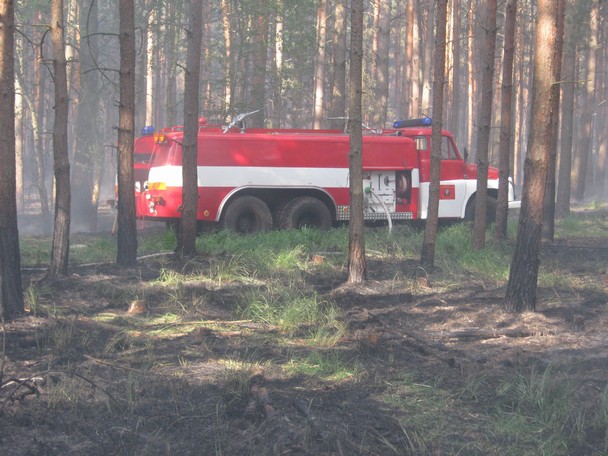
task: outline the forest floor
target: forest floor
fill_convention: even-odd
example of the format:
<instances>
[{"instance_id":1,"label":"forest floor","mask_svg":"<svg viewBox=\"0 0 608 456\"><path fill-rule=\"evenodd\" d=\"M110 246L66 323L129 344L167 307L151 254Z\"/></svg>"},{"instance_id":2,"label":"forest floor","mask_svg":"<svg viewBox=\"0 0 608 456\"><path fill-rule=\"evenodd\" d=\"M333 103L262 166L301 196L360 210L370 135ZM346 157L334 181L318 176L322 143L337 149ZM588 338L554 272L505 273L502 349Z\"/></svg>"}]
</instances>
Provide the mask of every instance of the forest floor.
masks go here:
<instances>
[{"instance_id":1,"label":"forest floor","mask_svg":"<svg viewBox=\"0 0 608 456\"><path fill-rule=\"evenodd\" d=\"M542 267L557 274L566 270L573 279L538 289L537 311L514 314L502 309L506 284L484 281L473 275L454 278L440 268L421 281L417 260L369 259L369 280L361 285L345 286L345 271L331 275L323 268L307 270L305 280L321 301L331 301L338 307L346 332L325 351L309 346L306 327L297 328L286 338L275 326L234 316L243 296L259 283L232 281L212 284L189 281L172 291L188 296L188 305L165 292L138 294L143 284L152 284L169 269L183 272L191 265L153 256L140 260L137 268L123 270L111 264L74 266L68 279L42 284L40 271L24 271L24 286L38 282L38 308L25 317L3 325L4 358L0 380L0 454L7 456L65 455L237 455L546 454L593 455L607 454L608 425L608 235L600 237L559 239L542 247ZM498 410L515 412L514 395L506 405L500 396L521 377L528 386L549 372L557 382L544 385L552 391L546 398L569 403L558 451L539 448L542 437L529 441L509 431ZM294 359L311 361L318 354L316 366L335 355L348 375L307 375L304 370L290 371ZM394 280L397 271L412 280ZM139 299L143 313L135 310Z\"/></svg>"}]
</instances>

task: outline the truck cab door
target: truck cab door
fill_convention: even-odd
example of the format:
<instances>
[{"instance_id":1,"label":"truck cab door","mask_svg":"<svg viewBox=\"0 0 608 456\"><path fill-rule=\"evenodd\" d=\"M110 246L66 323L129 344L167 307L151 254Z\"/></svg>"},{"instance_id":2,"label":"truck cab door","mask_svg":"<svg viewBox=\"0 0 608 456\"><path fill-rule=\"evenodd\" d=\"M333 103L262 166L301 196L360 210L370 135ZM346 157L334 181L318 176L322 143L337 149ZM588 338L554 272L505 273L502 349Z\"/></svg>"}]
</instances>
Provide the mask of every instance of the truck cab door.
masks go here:
<instances>
[{"instance_id":1,"label":"truck cab door","mask_svg":"<svg viewBox=\"0 0 608 456\"><path fill-rule=\"evenodd\" d=\"M442 145L441 149L442 155L440 170L440 190L439 213L439 218L461 218L463 213L463 208L466 198L466 183L464 179L465 162L459 155L451 137L446 136L442 136ZM428 206L428 202L430 181L430 164L431 136L420 136L415 139L419 154L419 158L421 189L421 214L425 219Z\"/></svg>"},{"instance_id":2,"label":"truck cab door","mask_svg":"<svg viewBox=\"0 0 608 456\"><path fill-rule=\"evenodd\" d=\"M464 179L465 162L457 153L451 137L442 136L442 154L440 180L440 191L439 214L439 218L458 218L462 217L464 204L466 199L466 183Z\"/></svg>"}]
</instances>

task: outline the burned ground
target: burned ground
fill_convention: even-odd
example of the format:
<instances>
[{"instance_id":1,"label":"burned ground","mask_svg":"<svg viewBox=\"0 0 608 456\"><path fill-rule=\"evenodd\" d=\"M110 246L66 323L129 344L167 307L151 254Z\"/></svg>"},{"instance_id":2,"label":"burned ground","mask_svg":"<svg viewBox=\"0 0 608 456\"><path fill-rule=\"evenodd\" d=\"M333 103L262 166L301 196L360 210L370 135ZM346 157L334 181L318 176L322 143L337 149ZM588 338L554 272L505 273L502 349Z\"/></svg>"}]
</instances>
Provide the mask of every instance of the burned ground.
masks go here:
<instances>
[{"instance_id":1,"label":"burned ground","mask_svg":"<svg viewBox=\"0 0 608 456\"><path fill-rule=\"evenodd\" d=\"M503 311L504 283L484 281L471 274L454 277L439 268L426 276L414 260L369 259L370 280L360 285L343 285L345 273L327 274L326 268L310 269L303 280L324 301L336 304L346 331L325 351L352 368L344 378L288 373L287 367L292 358L304 359L314 351L305 341L308 328L304 324L285 339L274 325L238 317L236 310L247 289L264 285L232 281L216 285L191 280L178 289L191 305L186 308L166 292L140 291L143 283L153 283L167 267L182 272L193 265L155 256L140 260L138 268L126 270L108 264L73 267L69 278L55 282L40 282L41 271L26 271L25 283L39 283L41 307L27 317L3 325L4 355L0 394L0 454L7 455L353 455L425 454L490 454L487 448L519 448L514 454L543 453L491 428L491 409L507 377L548 373L577 386L575 402L582 412L605 400L608 377L608 247L605 237L560 240L542 249L543 267L557 274L567 270L578 279L539 288L538 311L516 314ZM562 454L606 454L606 427L573 423L564 432L569 445ZM427 403L414 391L396 387L403 384L435 389L446 401ZM169 313L180 314L180 320L161 318ZM129 310L141 298L142 310ZM201 258L193 263L204 268L206 259Z\"/></svg>"}]
</instances>

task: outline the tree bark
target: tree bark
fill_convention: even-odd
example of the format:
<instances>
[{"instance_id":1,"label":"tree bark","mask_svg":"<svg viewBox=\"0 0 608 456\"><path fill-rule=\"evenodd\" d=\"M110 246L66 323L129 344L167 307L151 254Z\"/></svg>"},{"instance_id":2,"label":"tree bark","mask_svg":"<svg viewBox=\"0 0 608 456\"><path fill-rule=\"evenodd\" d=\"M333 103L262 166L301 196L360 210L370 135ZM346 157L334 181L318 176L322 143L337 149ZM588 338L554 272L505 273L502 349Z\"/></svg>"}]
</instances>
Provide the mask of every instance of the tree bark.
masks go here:
<instances>
[{"instance_id":1,"label":"tree bark","mask_svg":"<svg viewBox=\"0 0 608 456\"><path fill-rule=\"evenodd\" d=\"M19 241L17 219L15 169L15 123L14 118L15 96L14 73L14 5L13 0L0 0L0 134L3 139L0 143L0 161L2 165L0 169L0 318L11 320L22 314L24 309L21 274Z\"/></svg>"},{"instance_id":2,"label":"tree bark","mask_svg":"<svg viewBox=\"0 0 608 456\"><path fill-rule=\"evenodd\" d=\"M366 279L365 241L364 236L363 203L362 172L362 110L361 105L362 89L363 33L363 0L352 0L351 9L351 50L349 96L349 117L348 121L350 140L349 168L350 174L350 205L348 283L359 283Z\"/></svg>"},{"instance_id":3,"label":"tree bark","mask_svg":"<svg viewBox=\"0 0 608 456\"><path fill-rule=\"evenodd\" d=\"M266 69L267 59L268 37L268 2L265 0L260 2L256 3L256 10L252 17L253 25L253 34L252 65L251 92L251 111L257 111L250 118L251 127L263 127L265 122L266 88L266 79L267 73Z\"/></svg>"},{"instance_id":4,"label":"tree bark","mask_svg":"<svg viewBox=\"0 0 608 456\"><path fill-rule=\"evenodd\" d=\"M118 202L117 265L122 266L135 266L137 262L137 249L138 245L137 234L134 192L133 163L135 101L135 41L134 0L119 0L120 77L119 127L118 138Z\"/></svg>"},{"instance_id":5,"label":"tree bark","mask_svg":"<svg viewBox=\"0 0 608 456\"><path fill-rule=\"evenodd\" d=\"M53 145L55 188L55 214L50 267L48 273L50 277L67 276L69 257L70 211L71 192L70 187L70 168L68 154L68 121L69 101L67 85L67 75L65 51L63 7L63 0L53 0L51 4L51 34L53 54L54 92L55 103L54 112Z\"/></svg>"},{"instance_id":6,"label":"tree bark","mask_svg":"<svg viewBox=\"0 0 608 456\"><path fill-rule=\"evenodd\" d=\"M190 7L190 23L187 33L187 58L185 80L184 120L184 139L182 147L182 208L176 253L181 257L194 255L196 251L196 242L198 195L198 174L197 169L199 94L199 88L202 41L202 6L203 0L191 0Z\"/></svg>"},{"instance_id":7,"label":"tree bark","mask_svg":"<svg viewBox=\"0 0 608 456\"><path fill-rule=\"evenodd\" d=\"M495 66L494 59L496 42L497 6L496 0L484 0L483 38L481 40L482 75L481 92L481 103L478 114L478 134L476 148L477 176L477 185L475 201L475 216L472 240L472 250L482 250L485 245L485 233L487 225L487 202L488 194L487 189L488 169L489 165L488 161L490 142L490 135L492 112L494 70Z\"/></svg>"},{"instance_id":8,"label":"tree bark","mask_svg":"<svg viewBox=\"0 0 608 456\"><path fill-rule=\"evenodd\" d=\"M585 196L587 181L587 171L589 164L591 153L591 139L593 131L593 116L597 105L596 100L595 86L598 39L599 7L599 0L592 0L591 7L589 13L590 33L588 39L587 61L586 68L584 96L582 107L580 126L580 142L574 162L574 170L573 195L576 201L582 202Z\"/></svg>"},{"instance_id":9,"label":"tree bark","mask_svg":"<svg viewBox=\"0 0 608 456\"><path fill-rule=\"evenodd\" d=\"M552 110L552 121L550 139L550 150L546 194L544 204L543 238L551 242L554 240L555 228L556 198L556 178L559 128L560 85L557 81L561 81L561 64L563 55L564 16L565 0L556 0L557 5L555 63L553 80L556 81L551 88L555 92L552 96L553 105Z\"/></svg>"},{"instance_id":10,"label":"tree bark","mask_svg":"<svg viewBox=\"0 0 608 456\"><path fill-rule=\"evenodd\" d=\"M101 106L99 94L101 90L100 72L96 65L98 57L98 15L97 2L91 2L87 0L80 0L80 32L82 36L79 55L80 87L78 91L79 95L76 101L79 115L75 118L76 128L74 153L72 163L72 184L71 227L85 231L93 232L97 231L98 212L98 194L97 189L101 183L95 177L95 170L103 166L104 156L104 151L99 149L102 142L99 126L101 122Z\"/></svg>"},{"instance_id":11,"label":"tree bark","mask_svg":"<svg viewBox=\"0 0 608 456\"><path fill-rule=\"evenodd\" d=\"M347 49L346 19L347 14L346 9L346 0L336 0L334 8L333 58L333 84L331 104L331 114L330 128L344 130L346 113L346 60Z\"/></svg>"},{"instance_id":12,"label":"tree bark","mask_svg":"<svg viewBox=\"0 0 608 456\"><path fill-rule=\"evenodd\" d=\"M43 68L42 49L40 49L37 57L34 62L35 94L31 114L35 146L35 158L34 179L39 198L41 214L41 229L44 234L50 233L51 221L51 204L47 188L46 169L45 163L48 158L45 150L43 138L45 129L44 120L44 102L46 98L46 69ZM42 32L35 32L34 42L42 42ZM36 23L42 23L42 17L41 12L37 11L34 19Z\"/></svg>"},{"instance_id":13,"label":"tree bark","mask_svg":"<svg viewBox=\"0 0 608 456\"><path fill-rule=\"evenodd\" d=\"M551 89L555 82L554 77L556 34L556 5L553 0L539 0L535 45L532 115L532 126L524 172L524 186L518 226L517 238L506 291L505 306L508 310L514 311L535 310L541 236L543 217L543 206L549 162L552 108L555 91Z\"/></svg>"},{"instance_id":14,"label":"tree bark","mask_svg":"<svg viewBox=\"0 0 608 456\"><path fill-rule=\"evenodd\" d=\"M412 113L414 118L415 117L426 115L431 111L432 73L433 50L434 36L434 28L433 26L435 14L435 1L429 1L431 2L426 2L428 10L427 14L426 29L423 45L424 49L423 54L423 76L422 97L420 106L418 111Z\"/></svg>"},{"instance_id":15,"label":"tree bark","mask_svg":"<svg viewBox=\"0 0 608 456\"><path fill-rule=\"evenodd\" d=\"M433 119L431 145L430 185L427 217L421 255L421 264L425 267L433 267L434 263L439 209L441 154L443 118L443 97L445 81L447 10L447 0L437 0L436 19L435 55L434 60L433 101Z\"/></svg>"},{"instance_id":16,"label":"tree bark","mask_svg":"<svg viewBox=\"0 0 608 456\"><path fill-rule=\"evenodd\" d=\"M512 112L513 80L513 65L515 45L515 30L517 6L517 0L507 0L506 8L505 29L501 100L501 118L499 152L499 184L496 215L496 222L494 240L499 241L506 240L508 212L508 198L510 167L511 138L513 133L511 124Z\"/></svg>"},{"instance_id":17,"label":"tree bark","mask_svg":"<svg viewBox=\"0 0 608 456\"><path fill-rule=\"evenodd\" d=\"M576 35L575 30L576 24L572 17L574 13L574 0L567 0L566 9L565 37L562 64L562 83L560 84L562 93L561 137L556 204L556 217L562 218L569 214L570 210L572 158L575 86L576 56Z\"/></svg>"},{"instance_id":18,"label":"tree bark","mask_svg":"<svg viewBox=\"0 0 608 456\"><path fill-rule=\"evenodd\" d=\"M324 115L324 102L325 72L326 36L327 36L326 15L326 0L318 0L317 11L317 49L315 67L315 80L313 110L313 128L317 129L321 128Z\"/></svg>"},{"instance_id":19,"label":"tree bark","mask_svg":"<svg viewBox=\"0 0 608 456\"><path fill-rule=\"evenodd\" d=\"M372 115L371 122L373 128L384 128L386 125L388 105L389 79L389 61L390 39L391 11L391 1L379 1L377 28L377 34L375 64L373 77L375 98L374 103L376 106Z\"/></svg>"}]
</instances>

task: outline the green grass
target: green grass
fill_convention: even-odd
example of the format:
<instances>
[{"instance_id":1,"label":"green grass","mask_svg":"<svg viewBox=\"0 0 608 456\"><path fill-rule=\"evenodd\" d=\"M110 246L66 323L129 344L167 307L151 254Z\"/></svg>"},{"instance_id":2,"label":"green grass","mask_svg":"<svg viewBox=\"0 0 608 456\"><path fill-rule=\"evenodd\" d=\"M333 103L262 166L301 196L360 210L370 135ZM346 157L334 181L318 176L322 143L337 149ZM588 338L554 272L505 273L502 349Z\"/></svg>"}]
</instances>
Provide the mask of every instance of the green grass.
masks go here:
<instances>
[{"instance_id":1,"label":"green grass","mask_svg":"<svg viewBox=\"0 0 608 456\"><path fill-rule=\"evenodd\" d=\"M432 443L441 442L446 454L513 455L570 455L573 445L582 444L585 439L585 426L593 428L607 436L606 400L587 408L582 405L580 394L583 386L575 382L564 372L556 368L548 367L543 369L517 370L502 379L494 379L493 386L484 378L479 378L473 374L454 377L454 372L449 373L450 377L427 378L414 372L403 372L388 380L386 390L382 396L382 401L399 409L404 417L402 421L403 428L418 448L423 448ZM473 447L466 441L470 440L476 442Z\"/></svg>"},{"instance_id":2,"label":"green grass","mask_svg":"<svg viewBox=\"0 0 608 456\"><path fill-rule=\"evenodd\" d=\"M292 357L284 367L285 371L293 375L300 375L317 378L326 381L340 382L347 380L356 380L362 371L361 366L356 362L346 360L344 355L339 351L335 350L325 351L316 350L311 352L303 358L297 357Z\"/></svg>"}]
</instances>

